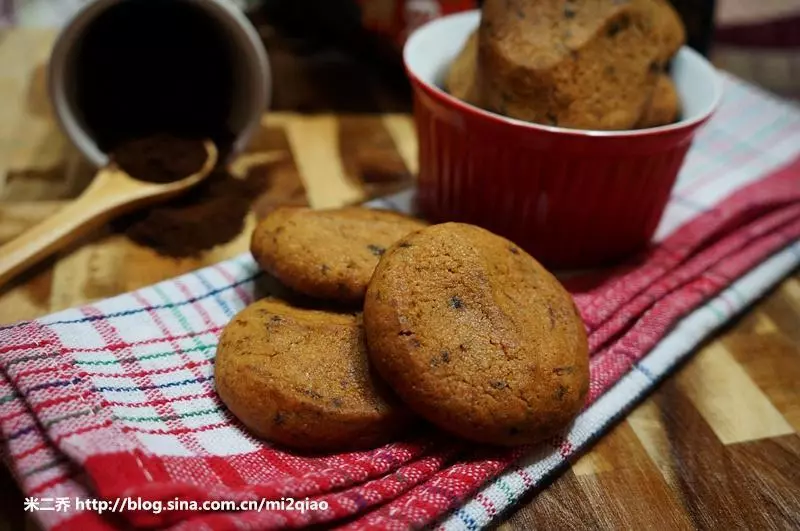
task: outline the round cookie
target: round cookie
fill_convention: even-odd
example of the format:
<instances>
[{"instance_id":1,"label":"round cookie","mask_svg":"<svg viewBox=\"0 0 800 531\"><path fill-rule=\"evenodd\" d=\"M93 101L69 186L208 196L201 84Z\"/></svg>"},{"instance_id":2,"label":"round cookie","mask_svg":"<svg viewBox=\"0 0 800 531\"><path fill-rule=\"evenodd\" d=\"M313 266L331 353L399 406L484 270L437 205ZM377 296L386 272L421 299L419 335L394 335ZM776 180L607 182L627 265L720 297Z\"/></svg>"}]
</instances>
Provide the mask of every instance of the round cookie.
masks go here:
<instances>
[{"instance_id":1,"label":"round cookie","mask_svg":"<svg viewBox=\"0 0 800 531\"><path fill-rule=\"evenodd\" d=\"M657 83L651 99L642 116L637 124L637 128L650 128L673 123L678 120L680 112L680 100L675 86L667 74L662 74Z\"/></svg>"},{"instance_id":2,"label":"round cookie","mask_svg":"<svg viewBox=\"0 0 800 531\"><path fill-rule=\"evenodd\" d=\"M548 125L579 129L620 130L633 128L651 95L661 68L684 41L685 33L679 17L667 0L629 0L621 1L599 0L485 0L482 5L482 14L478 40L477 93L481 104L494 112L514 118Z\"/></svg>"},{"instance_id":3,"label":"round cookie","mask_svg":"<svg viewBox=\"0 0 800 531\"><path fill-rule=\"evenodd\" d=\"M392 244L409 233L428 226L424 222L398 213L356 207L331 210L315 210L297 207L284 207L276 210L259 223L252 236L251 251L255 259L263 268L292 289L309 296L346 302L359 302L363 299L366 287L383 252Z\"/></svg>"},{"instance_id":4,"label":"round cookie","mask_svg":"<svg viewBox=\"0 0 800 531\"><path fill-rule=\"evenodd\" d=\"M446 79L446 90L453 96L465 102L476 106L480 106L477 95L477 79L476 81L477 70L478 34L475 30L468 38L462 50L453 62L448 72Z\"/></svg>"},{"instance_id":5,"label":"round cookie","mask_svg":"<svg viewBox=\"0 0 800 531\"><path fill-rule=\"evenodd\" d=\"M531 443L553 435L570 422L582 407L589 387L588 345L584 327L571 298L559 282L528 254L504 238L477 227L458 223L448 223L430 227L405 237L386 252L374 274L365 298L364 317L370 360L382 376L415 412L447 431L475 441L504 445Z\"/></svg>"},{"instance_id":6,"label":"round cookie","mask_svg":"<svg viewBox=\"0 0 800 531\"><path fill-rule=\"evenodd\" d=\"M224 329L217 350L215 365L216 388L221 399L235 416L256 435L290 447L308 450L356 449L373 447L389 440L407 428L412 417L406 408L400 405L385 385L370 373L360 316L298 308L276 299L264 299L252 304L239 313Z\"/></svg>"}]
</instances>

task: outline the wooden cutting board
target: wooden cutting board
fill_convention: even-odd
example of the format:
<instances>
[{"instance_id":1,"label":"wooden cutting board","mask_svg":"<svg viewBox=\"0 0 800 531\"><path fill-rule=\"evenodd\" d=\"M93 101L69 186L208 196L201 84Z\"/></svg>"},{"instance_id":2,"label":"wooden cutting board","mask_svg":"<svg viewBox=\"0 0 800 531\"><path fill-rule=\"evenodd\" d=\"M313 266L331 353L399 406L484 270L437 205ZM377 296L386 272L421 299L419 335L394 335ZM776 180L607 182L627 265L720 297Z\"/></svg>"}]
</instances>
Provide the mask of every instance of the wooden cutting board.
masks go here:
<instances>
[{"instance_id":1,"label":"wooden cutting board","mask_svg":"<svg viewBox=\"0 0 800 531\"><path fill-rule=\"evenodd\" d=\"M795 274L704 348L548 488L530 498L504 521L500 529L583 529L792 528L800 527L800 296L800 275ZM263 213L278 204L309 204L319 208L354 203L408 186L416 169L416 139L408 114L301 114L278 112L265 114L261 130L235 167L241 174L259 166L270 175L270 185L256 203L256 212ZM55 128L44 88L44 64L54 34L50 31L16 30L0 34L0 242L7 241L76 197L93 176L93 171ZM179 260L162 257L105 228L39 266L0 293L0 324L30 318L135 289L244 252L256 217L253 213L239 238L196 258ZM0 473L0 529L25 526L22 500L9 474Z\"/></svg>"},{"instance_id":2,"label":"wooden cutting board","mask_svg":"<svg viewBox=\"0 0 800 531\"><path fill-rule=\"evenodd\" d=\"M392 114L374 116L334 115L303 116L286 113L271 113L264 116L262 129L257 133L249 148L232 166L232 173L243 176L256 171L266 172L270 184L256 201L241 236L196 258L176 259L161 256L108 229L93 235L47 264L33 270L0 296L0 322L26 318L137 288L234 256L247 250L250 232L257 217L282 204L300 204L323 208L358 203L370 198L401 190L411 185L416 155L412 122L408 116ZM10 163L0 184L0 242L6 241L53 213L77 195L92 178L94 170L53 129L51 138L34 155L36 160L25 167ZM32 295L30 288L43 283L50 286L49 292ZM50 167L39 167L43 158L50 159ZM7 160L0 153L0 165Z\"/></svg>"}]
</instances>

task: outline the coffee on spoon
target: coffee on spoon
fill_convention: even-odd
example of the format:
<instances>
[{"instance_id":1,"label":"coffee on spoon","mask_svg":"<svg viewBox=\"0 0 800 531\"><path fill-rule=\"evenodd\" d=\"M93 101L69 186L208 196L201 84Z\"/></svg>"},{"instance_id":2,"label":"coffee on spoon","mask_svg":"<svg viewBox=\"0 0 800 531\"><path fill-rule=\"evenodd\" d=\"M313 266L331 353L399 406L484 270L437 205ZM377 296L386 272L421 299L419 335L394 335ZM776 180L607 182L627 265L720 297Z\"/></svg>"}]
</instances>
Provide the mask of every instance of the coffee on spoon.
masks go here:
<instances>
[{"instance_id":1,"label":"coffee on spoon","mask_svg":"<svg viewBox=\"0 0 800 531\"><path fill-rule=\"evenodd\" d=\"M138 180L156 183L167 183L179 180L198 171L206 161L207 155L202 141L177 137L169 134L157 134L152 136L121 143L111 155L111 160L129 175Z\"/></svg>"},{"instance_id":2,"label":"coffee on spoon","mask_svg":"<svg viewBox=\"0 0 800 531\"><path fill-rule=\"evenodd\" d=\"M229 173L225 164L234 139L236 107L247 94L235 69L243 67L231 51L232 41L219 24L189 2L130 0L102 13L85 33L77 54L76 94L86 127L92 131L100 148L133 177L152 182L168 182L185 174L200 164L201 139L208 138L214 141L220 153L218 166L206 180L179 197L135 212L114 222L114 227L138 244L172 257L196 256L216 246L229 242L241 233L251 203L268 183L265 178L237 179Z\"/></svg>"}]
</instances>

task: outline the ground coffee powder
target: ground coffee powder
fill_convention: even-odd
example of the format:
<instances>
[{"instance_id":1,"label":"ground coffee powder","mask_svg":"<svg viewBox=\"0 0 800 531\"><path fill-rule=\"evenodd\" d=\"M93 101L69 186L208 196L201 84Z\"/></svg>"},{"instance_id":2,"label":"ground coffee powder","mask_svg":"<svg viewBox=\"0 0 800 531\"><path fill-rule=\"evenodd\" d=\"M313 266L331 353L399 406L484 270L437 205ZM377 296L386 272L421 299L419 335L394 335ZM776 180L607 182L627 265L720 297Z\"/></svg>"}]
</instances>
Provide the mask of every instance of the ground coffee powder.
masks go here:
<instances>
[{"instance_id":1,"label":"ground coffee powder","mask_svg":"<svg viewBox=\"0 0 800 531\"><path fill-rule=\"evenodd\" d=\"M207 177L204 181L181 196L169 202L129 216L118 226L135 242L152 248L164 255L176 257L193 256L219 245L230 241L241 233L251 202L261 189L252 179L236 179L223 169L218 169Z\"/></svg>"},{"instance_id":2,"label":"ground coffee powder","mask_svg":"<svg viewBox=\"0 0 800 531\"><path fill-rule=\"evenodd\" d=\"M255 189L252 179L245 180L232 177L222 168L217 168L202 182L172 201L151 207L118 222L117 226L136 242L154 249L162 254L177 257L191 256L232 240L241 232ZM113 151L112 160L134 178L150 182L167 183L182 179L198 171L206 160L207 155L202 141L181 138L166 134L159 134L140 139L123 142Z\"/></svg>"},{"instance_id":3,"label":"ground coffee powder","mask_svg":"<svg viewBox=\"0 0 800 531\"><path fill-rule=\"evenodd\" d=\"M229 35L204 12L189 1L128 0L111 6L96 19L84 36L77 52L74 84L83 122L98 140L98 146L135 178L156 182L168 182L188 176L199 168L205 160L205 151L200 161L200 139L212 139L219 150L220 167L201 183L174 200L148 208L115 223L115 227L140 244L151 247L162 254L178 257L195 255L231 240L241 232L251 201L257 197L252 180L235 179L222 167L233 138L228 121L234 99L236 53Z\"/></svg>"},{"instance_id":4,"label":"ground coffee powder","mask_svg":"<svg viewBox=\"0 0 800 531\"><path fill-rule=\"evenodd\" d=\"M148 137L123 142L112 153L111 158L122 170L135 179L156 183L170 183L190 176L198 172L203 166L207 158L207 153L202 141L177 137L167 134L159 134Z\"/></svg>"}]
</instances>

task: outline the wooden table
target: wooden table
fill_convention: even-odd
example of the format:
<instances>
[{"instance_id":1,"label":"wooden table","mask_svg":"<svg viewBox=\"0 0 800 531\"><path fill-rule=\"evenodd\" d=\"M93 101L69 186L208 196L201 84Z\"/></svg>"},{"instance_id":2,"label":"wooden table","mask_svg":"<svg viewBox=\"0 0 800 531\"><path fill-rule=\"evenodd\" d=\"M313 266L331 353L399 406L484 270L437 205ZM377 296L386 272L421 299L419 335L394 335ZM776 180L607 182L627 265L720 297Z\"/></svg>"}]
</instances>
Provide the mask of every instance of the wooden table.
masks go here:
<instances>
[{"instance_id":1,"label":"wooden table","mask_svg":"<svg viewBox=\"0 0 800 531\"><path fill-rule=\"evenodd\" d=\"M562 528L567 529L800 528L800 320L800 275L795 274L713 340L551 485L527 499L500 525L500 529ZM328 86L317 82L322 70L332 77L352 65L322 50L302 59L268 43L279 83L277 106L321 110L310 115L279 111L265 115L263 129L239 164L241 169L262 165L271 176L271 186L258 202L259 211L284 201L326 207L358 201L408 185L416 167L416 145L412 122L406 112L343 114L329 108L343 99L325 92ZM93 171L55 128L44 88L44 65L53 37L52 31L14 30L0 35L0 242L7 241L74 198L92 178ZM107 229L97 232L0 291L0 323L31 318L150 284L243 252L254 221L252 214L242 236L198 258L175 260L160 256ZM21 496L8 474L0 473L0 513L9 529L24 526ZM381 108L407 109L407 101L392 91L380 91L378 81L364 76L355 87L372 95L368 101Z\"/></svg>"}]
</instances>

